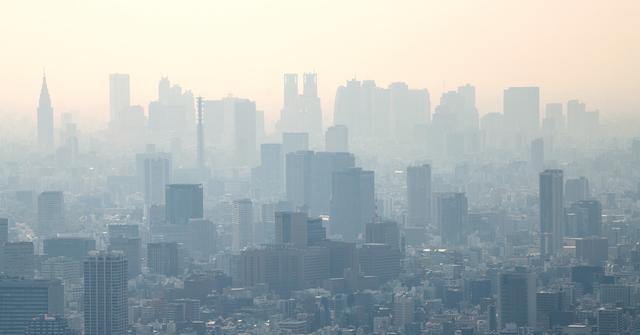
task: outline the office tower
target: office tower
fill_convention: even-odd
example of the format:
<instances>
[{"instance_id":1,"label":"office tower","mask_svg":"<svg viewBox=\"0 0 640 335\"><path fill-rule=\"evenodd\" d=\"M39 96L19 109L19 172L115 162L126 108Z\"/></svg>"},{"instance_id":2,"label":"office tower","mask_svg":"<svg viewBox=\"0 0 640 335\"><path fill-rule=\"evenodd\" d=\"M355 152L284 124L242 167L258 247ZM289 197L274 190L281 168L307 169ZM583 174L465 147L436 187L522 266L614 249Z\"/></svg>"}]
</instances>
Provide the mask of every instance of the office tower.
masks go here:
<instances>
[{"instance_id":1,"label":"office tower","mask_svg":"<svg viewBox=\"0 0 640 335\"><path fill-rule=\"evenodd\" d=\"M110 126L118 128L122 126L122 121L130 107L130 79L128 74L121 74L115 73L110 75L110 88L109 92L110 96L109 98L110 106Z\"/></svg>"},{"instance_id":2,"label":"office tower","mask_svg":"<svg viewBox=\"0 0 640 335\"><path fill-rule=\"evenodd\" d=\"M205 146L204 137L204 120L203 101L202 97L198 97L197 100L197 154L196 152L197 160L197 166L200 170L205 168L205 163L204 150Z\"/></svg>"},{"instance_id":3,"label":"office tower","mask_svg":"<svg viewBox=\"0 0 640 335\"><path fill-rule=\"evenodd\" d=\"M635 297L634 287L630 285L618 284L600 284L600 287L598 289L598 299L601 305L611 305L625 307L629 307L632 301Z\"/></svg>"},{"instance_id":4,"label":"office tower","mask_svg":"<svg viewBox=\"0 0 640 335\"><path fill-rule=\"evenodd\" d=\"M261 164L257 171L257 177L262 191L267 195L276 196L274 195L279 195L282 190L283 182L283 165L284 159L282 153L282 145L274 143L267 143L265 144L261 144Z\"/></svg>"},{"instance_id":5,"label":"office tower","mask_svg":"<svg viewBox=\"0 0 640 335\"><path fill-rule=\"evenodd\" d=\"M580 260L588 265L601 266L608 260L608 239L600 237L583 237L575 240L576 246L576 259Z\"/></svg>"},{"instance_id":6,"label":"office tower","mask_svg":"<svg viewBox=\"0 0 640 335\"><path fill-rule=\"evenodd\" d=\"M166 186L165 194L166 198L166 221L170 224L177 224L186 225L189 219L203 217L203 189L202 184L171 184Z\"/></svg>"},{"instance_id":7,"label":"office tower","mask_svg":"<svg viewBox=\"0 0 640 335\"><path fill-rule=\"evenodd\" d=\"M211 221L200 218L198 219L190 219L188 225L189 225L190 241L186 246L192 255L198 256L203 259L207 259L215 253L217 249L218 237L216 227Z\"/></svg>"},{"instance_id":8,"label":"office tower","mask_svg":"<svg viewBox=\"0 0 640 335\"><path fill-rule=\"evenodd\" d=\"M38 209L38 224L40 231L48 233L54 233L63 232L65 224L64 219L64 197L62 192L58 191L46 191L39 194L37 203Z\"/></svg>"},{"instance_id":9,"label":"office tower","mask_svg":"<svg viewBox=\"0 0 640 335\"><path fill-rule=\"evenodd\" d=\"M234 104L234 137L235 151L237 162L242 165L252 165L256 157L256 106L255 102L245 99L237 99L236 97Z\"/></svg>"},{"instance_id":10,"label":"office tower","mask_svg":"<svg viewBox=\"0 0 640 335\"><path fill-rule=\"evenodd\" d=\"M406 293L396 293L393 298L393 322L395 327L403 331L406 325L408 325L414 321L414 298L410 294Z\"/></svg>"},{"instance_id":11,"label":"office tower","mask_svg":"<svg viewBox=\"0 0 640 335\"><path fill-rule=\"evenodd\" d=\"M287 199L296 209L300 208L306 211L311 202L312 192L312 172L314 157L314 152L310 151L296 151L286 155L286 167L285 171L286 177L286 193Z\"/></svg>"},{"instance_id":12,"label":"office tower","mask_svg":"<svg viewBox=\"0 0 640 335\"><path fill-rule=\"evenodd\" d=\"M586 177L580 176L582 177L567 179L565 183L565 204L570 205L576 202L589 199L590 195L589 181Z\"/></svg>"},{"instance_id":13,"label":"office tower","mask_svg":"<svg viewBox=\"0 0 640 335\"><path fill-rule=\"evenodd\" d=\"M552 322L552 318L557 315L564 310L563 305L562 296L561 292L555 291L541 291L536 293L536 307L537 325L543 329L550 329Z\"/></svg>"},{"instance_id":14,"label":"office tower","mask_svg":"<svg viewBox=\"0 0 640 335\"><path fill-rule=\"evenodd\" d=\"M161 274L167 276L177 276L179 273L178 244L175 242L156 242L147 244L147 266L150 273L157 274Z\"/></svg>"},{"instance_id":15,"label":"office tower","mask_svg":"<svg viewBox=\"0 0 640 335\"><path fill-rule=\"evenodd\" d=\"M536 323L536 282L535 273L521 268L514 271L504 272L499 275L498 286L498 317L499 329L503 329L507 324L512 323L519 327L535 327Z\"/></svg>"},{"instance_id":16,"label":"office tower","mask_svg":"<svg viewBox=\"0 0 640 335\"><path fill-rule=\"evenodd\" d=\"M162 77L159 82L158 87L158 100L154 101L149 104L149 115L148 126L152 131L169 132L175 132L192 131L195 120L194 97L191 91L182 89L180 85L172 85L170 81L167 77Z\"/></svg>"},{"instance_id":17,"label":"office tower","mask_svg":"<svg viewBox=\"0 0 640 335\"><path fill-rule=\"evenodd\" d=\"M139 184L140 190L144 192L145 202L145 206L164 204L165 198L165 191L166 185L171 183L172 173L172 155L169 153L155 152L147 152L136 155L136 174Z\"/></svg>"},{"instance_id":18,"label":"office tower","mask_svg":"<svg viewBox=\"0 0 640 335\"><path fill-rule=\"evenodd\" d=\"M468 219L468 202L464 193L455 193L441 193L436 195L435 204L435 220L439 229L442 241L446 245L455 245L466 244L466 239L464 233Z\"/></svg>"},{"instance_id":19,"label":"office tower","mask_svg":"<svg viewBox=\"0 0 640 335\"><path fill-rule=\"evenodd\" d=\"M309 151L309 137L308 133L298 132L286 132L282 134L282 153L285 158L287 154L292 152L303 151Z\"/></svg>"},{"instance_id":20,"label":"office tower","mask_svg":"<svg viewBox=\"0 0 640 335\"><path fill-rule=\"evenodd\" d=\"M57 257L62 256L71 258L80 261L85 259L90 251L96 250L96 242L94 239L78 237L56 237L58 238L45 239L43 242L43 253L49 257Z\"/></svg>"},{"instance_id":21,"label":"office tower","mask_svg":"<svg viewBox=\"0 0 640 335\"><path fill-rule=\"evenodd\" d=\"M126 334L128 322L127 271L127 261L122 253L114 252L102 252L92 251L84 262L84 335L122 335Z\"/></svg>"},{"instance_id":22,"label":"office tower","mask_svg":"<svg viewBox=\"0 0 640 335\"><path fill-rule=\"evenodd\" d=\"M505 121L506 130L513 135L512 139L517 141L516 145L521 144L525 144L537 133L539 125L539 87L511 87L504 90L503 99L503 110Z\"/></svg>"},{"instance_id":23,"label":"office tower","mask_svg":"<svg viewBox=\"0 0 640 335\"><path fill-rule=\"evenodd\" d=\"M57 257L47 257L42 260L39 269L39 274L41 278L50 279L60 279L65 285L70 282L79 283L82 278L82 261L77 260L67 257L59 256Z\"/></svg>"},{"instance_id":24,"label":"office tower","mask_svg":"<svg viewBox=\"0 0 640 335\"><path fill-rule=\"evenodd\" d=\"M303 73L303 91L301 95L298 92L298 78L297 74L284 74L284 101L280 119L277 127L282 132L307 132L314 141L321 136L322 122L322 116L320 98L318 97L317 82L317 75L314 73Z\"/></svg>"},{"instance_id":25,"label":"office tower","mask_svg":"<svg viewBox=\"0 0 640 335\"><path fill-rule=\"evenodd\" d=\"M140 261L141 257L141 242L140 238L129 238L121 236L111 236L109 240L109 251L119 251L124 255L127 261L127 270L128 278L130 279L134 278L141 273L141 265Z\"/></svg>"},{"instance_id":26,"label":"office tower","mask_svg":"<svg viewBox=\"0 0 640 335\"><path fill-rule=\"evenodd\" d=\"M35 258L33 242L8 242L3 245L0 245L0 259L3 263L0 263L0 272L4 272L5 275L10 276L29 278L33 278L35 273Z\"/></svg>"},{"instance_id":27,"label":"office tower","mask_svg":"<svg viewBox=\"0 0 640 335\"><path fill-rule=\"evenodd\" d=\"M415 227L425 227L430 220L431 216L432 189L431 191L431 166L426 164L416 166L409 166L406 171L407 201L408 206L407 221L408 226Z\"/></svg>"},{"instance_id":28,"label":"office tower","mask_svg":"<svg viewBox=\"0 0 640 335\"><path fill-rule=\"evenodd\" d=\"M9 241L8 222L9 222L7 218L0 218L0 245Z\"/></svg>"},{"instance_id":29,"label":"office tower","mask_svg":"<svg viewBox=\"0 0 640 335\"><path fill-rule=\"evenodd\" d=\"M365 231L365 243L376 243L385 244L397 250L401 250L400 232L398 224L395 221L374 221L366 224Z\"/></svg>"},{"instance_id":30,"label":"office tower","mask_svg":"<svg viewBox=\"0 0 640 335\"><path fill-rule=\"evenodd\" d=\"M537 138L531 142L531 146L530 150L531 154L530 159L531 168L535 171L541 171L544 167L544 162L545 158L544 151L544 142L542 138Z\"/></svg>"},{"instance_id":31,"label":"office tower","mask_svg":"<svg viewBox=\"0 0 640 335\"><path fill-rule=\"evenodd\" d=\"M251 199L241 199L233 201L232 224L233 233L232 238L232 250L237 252L238 251L253 244L253 207Z\"/></svg>"},{"instance_id":32,"label":"office tower","mask_svg":"<svg viewBox=\"0 0 640 335\"><path fill-rule=\"evenodd\" d=\"M567 210L567 234L572 234L569 236L578 237L600 236L602 228L602 207L599 201L595 200L584 200L573 203Z\"/></svg>"},{"instance_id":33,"label":"office tower","mask_svg":"<svg viewBox=\"0 0 640 335\"><path fill-rule=\"evenodd\" d=\"M323 218L320 217L316 218L307 220L307 246L314 246L322 244L326 239L326 229L324 226L324 222Z\"/></svg>"},{"instance_id":34,"label":"office tower","mask_svg":"<svg viewBox=\"0 0 640 335\"><path fill-rule=\"evenodd\" d=\"M622 334L624 329L623 308L615 308L603 307L597 310L597 317L598 335L615 335Z\"/></svg>"},{"instance_id":35,"label":"office tower","mask_svg":"<svg viewBox=\"0 0 640 335\"><path fill-rule=\"evenodd\" d=\"M25 329L24 335L72 335L73 333L69 326L67 321L64 317L46 314L36 316L29 321Z\"/></svg>"},{"instance_id":36,"label":"office tower","mask_svg":"<svg viewBox=\"0 0 640 335\"><path fill-rule=\"evenodd\" d=\"M397 140L410 140L414 129L418 125L428 124L431 118L430 113L430 101L429 92L425 89L409 89L407 83L397 82L389 85L390 105L390 114L392 118L390 125Z\"/></svg>"},{"instance_id":37,"label":"office tower","mask_svg":"<svg viewBox=\"0 0 640 335\"><path fill-rule=\"evenodd\" d=\"M540 254L545 257L555 254L561 251L564 234L564 217L563 194L563 174L562 170L544 170L539 177L539 191L540 213Z\"/></svg>"},{"instance_id":38,"label":"office tower","mask_svg":"<svg viewBox=\"0 0 640 335\"><path fill-rule=\"evenodd\" d=\"M379 283L383 283L395 278L398 276L401 270L401 266L400 261L402 256L399 250L385 244L375 243L364 243L361 248L357 249L357 259L359 268L363 275L368 276L376 276Z\"/></svg>"},{"instance_id":39,"label":"office tower","mask_svg":"<svg viewBox=\"0 0 640 335\"><path fill-rule=\"evenodd\" d=\"M345 152L317 152L313 155L311 167L311 195L310 202L306 203L310 216L314 217L322 215L328 215L330 212L330 202L332 190L332 183L333 173L355 167L355 158L353 154Z\"/></svg>"},{"instance_id":40,"label":"office tower","mask_svg":"<svg viewBox=\"0 0 640 335\"><path fill-rule=\"evenodd\" d=\"M330 231L332 235L337 234L341 235L345 241L356 241L360 235L364 233L364 227L367 222L371 222L374 218L375 214L375 203L374 172L362 170L361 168L350 168L348 169L334 172L332 180L331 211Z\"/></svg>"},{"instance_id":41,"label":"office tower","mask_svg":"<svg viewBox=\"0 0 640 335\"><path fill-rule=\"evenodd\" d=\"M37 111L37 133L38 145L41 150L51 150L54 146L54 136L53 131L54 123L53 110L45 76L43 74L43 79L39 99Z\"/></svg>"},{"instance_id":42,"label":"office tower","mask_svg":"<svg viewBox=\"0 0 640 335\"><path fill-rule=\"evenodd\" d=\"M545 106L545 116L543 119L542 125L543 135L546 136L552 136L556 135L560 133L564 133L566 129L565 118L563 114L563 105L560 103L547 103Z\"/></svg>"},{"instance_id":43,"label":"office tower","mask_svg":"<svg viewBox=\"0 0 640 335\"><path fill-rule=\"evenodd\" d=\"M57 280L27 279L0 277L0 334L7 335L24 335L26 328L30 321L42 314L51 314L62 315L64 312L64 296L62 284Z\"/></svg>"},{"instance_id":44,"label":"office tower","mask_svg":"<svg viewBox=\"0 0 640 335\"><path fill-rule=\"evenodd\" d=\"M306 213L298 212L275 212L275 244L290 244L298 248L306 248L308 244L308 217Z\"/></svg>"},{"instance_id":45,"label":"office tower","mask_svg":"<svg viewBox=\"0 0 640 335\"><path fill-rule=\"evenodd\" d=\"M348 128L343 125L335 125L328 128L325 134L325 151L330 152L349 152L349 143Z\"/></svg>"},{"instance_id":46,"label":"office tower","mask_svg":"<svg viewBox=\"0 0 640 335\"><path fill-rule=\"evenodd\" d=\"M338 87L335 98L334 109L334 123L343 125L350 129L354 137L367 137L371 136L372 113L372 104L367 102L365 98L364 89L361 81L353 79L346 82L346 84ZM375 88L375 83L372 84Z\"/></svg>"}]
</instances>

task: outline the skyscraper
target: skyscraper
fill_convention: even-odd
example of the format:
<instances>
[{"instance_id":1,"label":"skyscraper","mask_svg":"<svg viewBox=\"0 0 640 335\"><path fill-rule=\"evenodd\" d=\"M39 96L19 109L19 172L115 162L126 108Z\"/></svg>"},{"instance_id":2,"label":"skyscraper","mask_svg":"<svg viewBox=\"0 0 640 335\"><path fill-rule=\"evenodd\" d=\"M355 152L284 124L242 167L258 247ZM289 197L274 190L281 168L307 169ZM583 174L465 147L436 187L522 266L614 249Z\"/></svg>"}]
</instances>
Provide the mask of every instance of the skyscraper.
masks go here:
<instances>
[{"instance_id":1,"label":"skyscraper","mask_svg":"<svg viewBox=\"0 0 640 335\"><path fill-rule=\"evenodd\" d=\"M35 317L29 321L27 325L25 330L24 335L72 335L73 333L69 326L67 321L64 317L46 314L42 314Z\"/></svg>"},{"instance_id":2,"label":"skyscraper","mask_svg":"<svg viewBox=\"0 0 640 335\"><path fill-rule=\"evenodd\" d=\"M122 253L112 252L98 252L94 251L84 260L84 335L126 335L128 320L127 281L127 261Z\"/></svg>"},{"instance_id":3,"label":"skyscraper","mask_svg":"<svg viewBox=\"0 0 640 335\"><path fill-rule=\"evenodd\" d=\"M539 171L543 170L545 157L544 154L544 142L542 138L537 138L531 142L531 152L530 161L533 171Z\"/></svg>"},{"instance_id":4,"label":"skyscraper","mask_svg":"<svg viewBox=\"0 0 640 335\"><path fill-rule=\"evenodd\" d=\"M312 172L314 157L314 151L298 151L286 154L286 196L288 201L297 209L302 208L306 211L311 202L312 192Z\"/></svg>"},{"instance_id":5,"label":"skyscraper","mask_svg":"<svg viewBox=\"0 0 640 335\"><path fill-rule=\"evenodd\" d=\"M251 245L253 242L253 206L250 199L242 199L233 201L232 224L232 251L239 251L244 248Z\"/></svg>"},{"instance_id":6,"label":"skyscraper","mask_svg":"<svg viewBox=\"0 0 640 335\"><path fill-rule=\"evenodd\" d=\"M23 242L8 242L0 246L0 272L2 272L8 276L14 277L33 278L35 273L35 261L34 246L33 242L21 241Z\"/></svg>"},{"instance_id":7,"label":"skyscraper","mask_svg":"<svg viewBox=\"0 0 640 335\"><path fill-rule=\"evenodd\" d=\"M0 218L0 245L9 241L8 224L8 219L6 218Z\"/></svg>"},{"instance_id":8,"label":"skyscraper","mask_svg":"<svg viewBox=\"0 0 640 335\"><path fill-rule=\"evenodd\" d=\"M156 152L147 152L136 155L136 174L140 188L144 193L145 205L148 206L165 204L165 189L167 185L171 183L172 175L172 156L170 153Z\"/></svg>"},{"instance_id":9,"label":"skyscraper","mask_svg":"<svg viewBox=\"0 0 640 335\"><path fill-rule=\"evenodd\" d=\"M325 135L325 151L330 152L349 152L349 147L348 130L346 126L342 125L335 125L328 128Z\"/></svg>"},{"instance_id":10,"label":"skyscraper","mask_svg":"<svg viewBox=\"0 0 640 335\"><path fill-rule=\"evenodd\" d=\"M37 202L38 210L38 227L40 231L47 233L56 233L64 231L64 197L62 192L58 191L46 191L39 194Z\"/></svg>"},{"instance_id":11,"label":"skyscraper","mask_svg":"<svg viewBox=\"0 0 640 335\"><path fill-rule=\"evenodd\" d=\"M141 273L141 266L140 262L141 258L141 242L140 238L129 238L121 236L111 236L109 240L109 251L117 251L122 252L127 260L127 268L128 278L134 278Z\"/></svg>"},{"instance_id":12,"label":"skyscraper","mask_svg":"<svg viewBox=\"0 0 640 335\"><path fill-rule=\"evenodd\" d=\"M256 157L256 106L255 102L247 99L235 99L234 104L234 135L235 151L237 162L242 165L252 165Z\"/></svg>"},{"instance_id":13,"label":"skyscraper","mask_svg":"<svg viewBox=\"0 0 640 335\"><path fill-rule=\"evenodd\" d=\"M203 191L202 184L171 184L166 186L166 219L169 224L175 224L186 225L191 218L203 218Z\"/></svg>"},{"instance_id":14,"label":"skyscraper","mask_svg":"<svg viewBox=\"0 0 640 335\"><path fill-rule=\"evenodd\" d=\"M53 110L45 76L43 74L43 79L39 99L37 111L37 131L38 145L41 150L51 150L54 146L54 123Z\"/></svg>"},{"instance_id":15,"label":"skyscraper","mask_svg":"<svg viewBox=\"0 0 640 335\"><path fill-rule=\"evenodd\" d=\"M346 241L356 241L360 235L364 233L365 224L372 221L375 215L375 203L374 172L362 170L361 168L351 168L334 172L332 180L331 211L330 233L342 235L342 238Z\"/></svg>"},{"instance_id":16,"label":"skyscraper","mask_svg":"<svg viewBox=\"0 0 640 335\"><path fill-rule=\"evenodd\" d=\"M565 205L570 205L576 202L589 199L590 195L589 181L586 177L582 176L580 177L567 179L564 186L565 190L564 197L565 195Z\"/></svg>"},{"instance_id":17,"label":"skyscraper","mask_svg":"<svg viewBox=\"0 0 640 335\"><path fill-rule=\"evenodd\" d=\"M282 145L275 143L266 143L261 145L261 165L256 170L256 177L261 189L266 195L275 196L279 195L282 190L283 184L283 171L284 159L282 153Z\"/></svg>"},{"instance_id":18,"label":"skyscraper","mask_svg":"<svg viewBox=\"0 0 640 335\"><path fill-rule=\"evenodd\" d=\"M533 137L537 132L539 127L539 87L511 87L504 90L503 103L503 113L504 113L506 129L508 133L513 135L512 140L517 140L516 145L526 145Z\"/></svg>"},{"instance_id":19,"label":"skyscraper","mask_svg":"<svg viewBox=\"0 0 640 335\"><path fill-rule=\"evenodd\" d=\"M110 109L110 126L118 128L122 126L121 122L130 107L130 79L128 74L123 74L115 73L110 75L109 95Z\"/></svg>"},{"instance_id":20,"label":"skyscraper","mask_svg":"<svg viewBox=\"0 0 640 335\"><path fill-rule=\"evenodd\" d=\"M466 239L464 234L464 230L468 220L468 204L467 199L464 193L458 193L452 192L450 193L441 193L436 196L435 205L435 216L437 225L439 229L442 241L446 245L457 245L466 243Z\"/></svg>"},{"instance_id":21,"label":"skyscraper","mask_svg":"<svg viewBox=\"0 0 640 335\"><path fill-rule=\"evenodd\" d=\"M5 335L24 335L26 327L33 318L43 314L53 314L62 315L64 312L64 298L63 287L60 281L56 280L5 278L0 276L0 334Z\"/></svg>"},{"instance_id":22,"label":"skyscraper","mask_svg":"<svg viewBox=\"0 0 640 335\"><path fill-rule=\"evenodd\" d=\"M156 242L147 244L147 265L150 273L161 274L167 276L176 276L180 273L179 264L178 244L175 242Z\"/></svg>"},{"instance_id":23,"label":"skyscraper","mask_svg":"<svg viewBox=\"0 0 640 335\"><path fill-rule=\"evenodd\" d=\"M306 213L296 212L275 212L275 244L290 244L299 248L305 248L308 244L308 217Z\"/></svg>"},{"instance_id":24,"label":"skyscraper","mask_svg":"<svg viewBox=\"0 0 640 335\"><path fill-rule=\"evenodd\" d=\"M503 329L506 324L512 323L519 327L536 327L536 282L535 273L519 268L514 271L504 272L499 275L498 286L498 317L499 329Z\"/></svg>"},{"instance_id":25,"label":"skyscraper","mask_svg":"<svg viewBox=\"0 0 640 335\"><path fill-rule=\"evenodd\" d=\"M431 217L431 203L432 199L431 180L431 166L427 164L416 166L408 166L406 172L407 200L408 209L407 218L408 225L414 227L422 227L427 225Z\"/></svg>"},{"instance_id":26,"label":"skyscraper","mask_svg":"<svg viewBox=\"0 0 640 335\"><path fill-rule=\"evenodd\" d=\"M563 193L563 174L562 170L544 170L539 177L539 191L540 213L540 252L542 256L549 256L557 253L561 251L564 234L564 216Z\"/></svg>"},{"instance_id":27,"label":"skyscraper","mask_svg":"<svg viewBox=\"0 0 640 335\"><path fill-rule=\"evenodd\" d=\"M567 211L568 221L567 219L568 229L572 234L573 237L583 237L600 236L602 229L602 207L599 201L595 200L584 200L573 203L568 209Z\"/></svg>"}]
</instances>

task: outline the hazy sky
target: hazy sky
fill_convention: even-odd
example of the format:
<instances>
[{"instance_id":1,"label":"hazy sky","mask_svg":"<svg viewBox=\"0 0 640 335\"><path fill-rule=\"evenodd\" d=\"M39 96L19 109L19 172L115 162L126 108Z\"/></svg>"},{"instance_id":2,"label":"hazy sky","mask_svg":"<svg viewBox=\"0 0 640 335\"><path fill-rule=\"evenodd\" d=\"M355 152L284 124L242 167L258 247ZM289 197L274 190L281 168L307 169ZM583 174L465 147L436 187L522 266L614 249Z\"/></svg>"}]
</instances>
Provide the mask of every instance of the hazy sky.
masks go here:
<instances>
[{"instance_id":1,"label":"hazy sky","mask_svg":"<svg viewBox=\"0 0 640 335\"><path fill-rule=\"evenodd\" d=\"M503 87L522 85L540 85L543 102L577 98L609 115L640 110L640 4L637 0L611 1L512 1L458 1L442 0L394 1L300 0L246 1L76 0L1 0L0 17L0 111L35 115L42 70L45 66L55 112L78 111L84 117L106 120L108 115L108 74L114 72L130 73L133 103L145 106L156 97L158 79L163 75L206 98L218 98L229 93L256 100L258 107L272 117L278 116L282 98L282 73L317 71L324 114L332 116L335 88L349 78L372 79L385 86L393 81L406 81L410 86L430 89L434 107L443 91L470 82L477 87L479 109L482 114L501 110Z\"/></svg>"}]
</instances>

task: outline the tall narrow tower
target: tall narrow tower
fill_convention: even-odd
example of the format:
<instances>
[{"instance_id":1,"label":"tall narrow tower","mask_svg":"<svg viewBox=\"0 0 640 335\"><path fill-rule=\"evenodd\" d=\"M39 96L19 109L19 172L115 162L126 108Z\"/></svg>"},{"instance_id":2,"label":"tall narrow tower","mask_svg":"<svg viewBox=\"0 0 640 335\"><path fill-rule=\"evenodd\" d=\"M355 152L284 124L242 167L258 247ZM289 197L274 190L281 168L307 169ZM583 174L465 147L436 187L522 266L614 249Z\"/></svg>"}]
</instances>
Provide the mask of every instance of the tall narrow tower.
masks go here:
<instances>
[{"instance_id":1,"label":"tall narrow tower","mask_svg":"<svg viewBox=\"0 0 640 335\"><path fill-rule=\"evenodd\" d=\"M199 169L204 169L205 165L204 160L204 136L203 113L203 104L202 97L198 97L197 100L197 165Z\"/></svg>"},{"instance_id":2,"label":"tall narrow tower","mask_svg":"<svg viewBox=\"0 0 640 335\"><path fill-rule=\"evenodd\" d=\"M39 148L45 150L53 148L53 110L46 80L46 75L43 74L43 78L39 100L37 111L37 136Z\"/></svg>"}]
</instances>

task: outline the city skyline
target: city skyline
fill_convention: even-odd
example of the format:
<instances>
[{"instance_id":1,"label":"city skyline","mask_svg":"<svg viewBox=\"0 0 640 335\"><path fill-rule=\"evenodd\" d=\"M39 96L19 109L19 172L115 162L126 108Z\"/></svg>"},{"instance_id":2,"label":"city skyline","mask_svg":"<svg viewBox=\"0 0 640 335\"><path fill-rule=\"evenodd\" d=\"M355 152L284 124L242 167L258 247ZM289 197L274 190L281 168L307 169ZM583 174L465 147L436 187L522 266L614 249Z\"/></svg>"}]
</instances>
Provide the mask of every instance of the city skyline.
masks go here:
<instances>
[{"instance_id":1,"label":"city skyline","mask_svg":"<svg viewBox=\"0 0 640 335\"><path fill-rule=\"evenodd\" d=\"M0 97L1 112L33 118L33 99L41 80L40 73L45 66L54 109L57 113L77 111L80 119L108 121L108 74L125 72L131 76L131 102L145 107L156 98L156 83L163 75L199 96L218 98L229 94L254 99L269 121L277 120L282 103L282 73L316 72L325 123L331 120L336 87L351 78L375 80L383 88L396 81L405 81L412 87L428 89L434 102L446 91L470 83L477 87L479 113L501 112L501 91L509 86L539 86L542 102L564 102L575 98L587 102L590 109L599 109L604 117L631 113L640 106L633 79L640 71L636 60L640 52L638 45L630 42L639 38L640 31L631 21L640 8L635 2L617 2L616 7L603 4L583 6L573 1L559 3L526 1L516 5L506 2L437 4L430 2L408 2L404 8L387 5L366 6L359 2L348 3L338 12L335 3L302 6L286 2L267 6L256 2L222 3L217 8L202 2L185 7L163 3L150 7L146 1L118 2L113 4L83 3L40 4L41 11L27 11L28 3L11 2L4 12L23 19L16 23L10 16L0 24L5 31L20 29L20 36L7 35L3 38L8 51L0 68L4 74L0 86L3 91L14 90L14 94ZM76 21L51 22L46 14L66 11L81 13ZM189 21L180 26L163 25L171 13ZM81 47L64 42L71 39L84 42ZM113 27L106 22L117 18L121 24ZM259 25L260 31L249 28L244 23ZM81 31L73 30L74 23L86 27ZM148 22L147 28L139 28L138 22ZM388 20L390 14L405 20ZM136 14L147 8L150 15ZM312 11L320 14L304 19ZM455 18L459 26L446 19ZM143 39L152 32L153 39ZM361 32L370 27L366 36ZM334 47L338 52L327 52Z\"/></svg>"}]
</instances>

